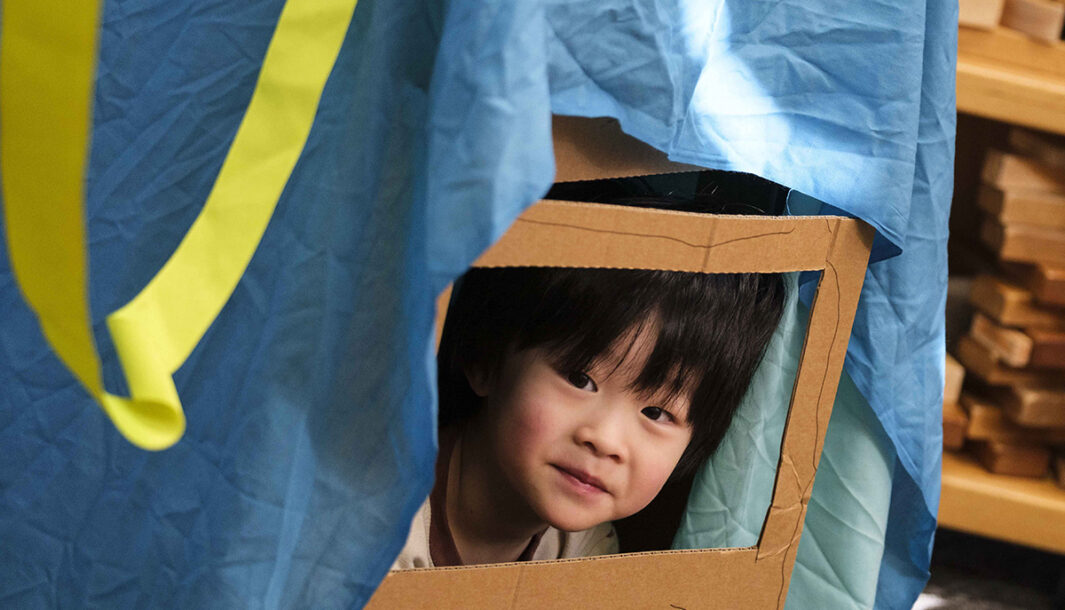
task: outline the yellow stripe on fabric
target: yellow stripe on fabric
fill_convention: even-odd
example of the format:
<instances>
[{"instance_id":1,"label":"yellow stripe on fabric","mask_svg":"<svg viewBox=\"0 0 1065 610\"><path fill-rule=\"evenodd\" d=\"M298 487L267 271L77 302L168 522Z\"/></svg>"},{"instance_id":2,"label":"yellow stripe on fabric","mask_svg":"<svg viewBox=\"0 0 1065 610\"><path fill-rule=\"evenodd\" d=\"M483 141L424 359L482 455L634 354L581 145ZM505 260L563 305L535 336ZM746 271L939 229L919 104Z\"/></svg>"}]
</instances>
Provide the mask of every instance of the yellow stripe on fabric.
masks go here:
<instances>
[{"instance_id":1,"label":"yellow stripe on fabric","mask_svg":"<svg viewBox=\"0 0 1065 610\"><path fill-rule=\"evenodd\" d=\"M91 331L84 248L83 174L88 150L90 112L99 2L5 0L2 5L2 31L0 35L0 174L3 180L4 214L12 269L26 300L38 315L44 336L81 383L96 397L102 390L100 365Z\"/></svg>"},{"instance_id":2,"label":"yellow stripe on fabric","mask_svg":"<svg viewBox=\"0 0 1065 610\"><path fill-rule=\"evenodd\" d=\"M25 261L15 274L54 349L101 404L118 429L133 443L147 449L164 449L182 436L186 422L172 378L228 300L257 247L307 139L326 80L333 67L356 4L356 0L289 0L283 9L249 106L207 202L176 251L140 294L106 319L131 391L132 399L104 393L100 380L99 362L88 325L82 203L97 6L93 6L90 21L82 13L73 18L65 3L26 3L27 31L34 35L36 24L67 20L69 27L89 36L89 45L63 57L70 62L78 52L85 53L83 98L66 91L72 62L49 65L46 79L56 81L52 111L69 114L76 101L81 111L79 125L75 120L50 145L54 151L79 146L79 161L63 167L64 179L76 185L63 204L77 216L76 228L65 227L64 239L54 232L47 210L35 215L29 209L48 210L51 202L8 187L10 172L24 172L36 162L26 137L8 140L7 124L52 120L52 115L7 111L8 85L13 89L5 62L0 82L4 83L4 167L5 208L8 212L8 233L12 259ZM16 46L14 55L7 53L11 25L7 6L21 2L8 0L4 5L4 56L19 68L34 65L30 56L33 45ZM72 336L86 336L88 341L56 341L52 336L79 324ZM57 169L44 166L34 177L42 191ZM79 280L79 286L68 290L66 303L55 297L57 286ZM39 264L41 251L63 251L53 263ZM50 34L39 36L37 44L66 47ZM69 323L80 311L82 323ZM77 141L74 128L80 128L83 137Z\"/></svg>"}]
</instances>

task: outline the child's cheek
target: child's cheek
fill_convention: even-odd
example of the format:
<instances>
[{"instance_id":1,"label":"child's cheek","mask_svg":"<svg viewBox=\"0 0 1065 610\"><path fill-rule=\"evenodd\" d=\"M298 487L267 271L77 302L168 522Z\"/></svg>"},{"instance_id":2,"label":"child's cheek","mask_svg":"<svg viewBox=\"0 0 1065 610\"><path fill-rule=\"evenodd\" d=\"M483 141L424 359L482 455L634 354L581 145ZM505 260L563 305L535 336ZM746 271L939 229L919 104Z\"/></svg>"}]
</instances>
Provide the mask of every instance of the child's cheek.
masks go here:
<instances>
[{"instance_id":1,"label":"child's cheek","mask_svg":"<svg viewBox=\"0 0 1065 610\"><path fill-rule=\"evenodd\" d=\"M550 410L544 399L539 397L525 397L513 412L514 416L511 420L510 431L510 440L516 448L526 450L535 448L549 436L552 420Z\"/></svg>"},{"instance_id":2,"label":"child's cheek","mask_svg":"<svg viewBox=\"0 0 1065 610\"><path fill-rule=\"evenodd\" d=\"M639 464L634 465L632 492L632 503L627 512L634 513L640 511L657 496L673 471L683 451L683 446L671 444L667 446L655 447L652 450L641 452Z\"/></svg>"},{"instance_id":3,"label":"child's cheek","mask_svg":"<svg viewBox=\"0 0 1065 610\"><path fill-rule=\"evenodd\" d=\"M510 398L507 411L506 434L506 442L511 450L527 456L538 456L542 458L550 443L557 439L562 430L559 397L549 384L541 383L517 384Z\"/></svg>"},{"instance_id":4,"label":"child's cheek","mask_svg":"<svg viewBox=\"0 0 1065 610\"><path fill-rule=\"evenodd\" d=\"M625 512L631 515L643 509L658 495L672 471L668 464L661 463L645 464L640 472L634 473L631 500L631 505L627 507Z\"/></svg>"}]
</instances>

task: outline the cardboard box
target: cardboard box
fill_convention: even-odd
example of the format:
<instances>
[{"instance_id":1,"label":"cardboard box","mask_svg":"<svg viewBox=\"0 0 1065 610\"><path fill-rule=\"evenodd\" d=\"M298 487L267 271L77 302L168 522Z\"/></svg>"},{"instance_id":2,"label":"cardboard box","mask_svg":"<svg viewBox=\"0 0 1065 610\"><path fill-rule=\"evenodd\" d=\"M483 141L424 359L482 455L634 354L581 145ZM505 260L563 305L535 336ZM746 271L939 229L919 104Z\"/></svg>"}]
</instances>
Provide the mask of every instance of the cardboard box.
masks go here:
<instances>
[{"instance_id":1,"label":"cardboard box","mask_svg":"<svg viewBox=\"0 0 1065 610\"><path fill-rule=\"evenodd\" d=\"M707 272L775 272L822 269L822 277L812 310L784 434L772 500L757 547L622 554L604 557L399 571L388 575L368 605L372 608L669 608L783 608L815 474L838 383L874 231L859 220L831 217L782 217L718 216L545 200L527 210L500 241L483 254L476 266L547 266L643 268ZM554 135L558 182L684 171L692 168L671 163L662 153L621 133L615 121L556 117Z\"/></svg>"}]
</instances>

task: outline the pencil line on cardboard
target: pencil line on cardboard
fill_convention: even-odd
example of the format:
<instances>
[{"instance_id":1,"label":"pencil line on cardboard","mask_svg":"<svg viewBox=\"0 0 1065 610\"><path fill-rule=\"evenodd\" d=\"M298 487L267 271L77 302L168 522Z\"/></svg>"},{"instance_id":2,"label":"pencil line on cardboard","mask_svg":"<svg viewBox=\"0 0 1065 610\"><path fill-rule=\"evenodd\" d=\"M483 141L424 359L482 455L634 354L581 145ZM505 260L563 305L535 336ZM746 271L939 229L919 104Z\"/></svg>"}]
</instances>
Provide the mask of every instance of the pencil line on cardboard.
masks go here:
<instances>
[{"instance_id":1,"label":"pencil line on cardboard","mask_svg":"<svg viewBox=\"0 0 1065 610\"><path fill-rule=\"evenodd\" d=\"M830 362L839 333L841 300L839 281L839 275L834 264L831 260L826 260L826 270L830 270L835 284L835 317L832 338L829 344L828 357ZM817 429L821 431L822 403L823 393L827 382L829 366L827 362L823 370L823 374L815 413ZM814 451L811 456L811 465L816 472L817 459L823 446L824 438L821 434L815 440Z\"/></svg>"},{"instance_id":2,"label":"pencil line on cardboard","mask_svg":"<svg viewBox=\"0 0 1065 610\"><path fill-rule=\"evenodd\" d=\"M707 250L732 243L776 235L788 235L795 231L794 227L788 230L763 233L745 236L723 241L719 243L710 245L694 243L671 236L603 229L571 224L537 220L519 217L516 221L541 225L568 228L598 233L637 237L647 237L673 241L689 247Z\"/></svg>"}]
</instances>

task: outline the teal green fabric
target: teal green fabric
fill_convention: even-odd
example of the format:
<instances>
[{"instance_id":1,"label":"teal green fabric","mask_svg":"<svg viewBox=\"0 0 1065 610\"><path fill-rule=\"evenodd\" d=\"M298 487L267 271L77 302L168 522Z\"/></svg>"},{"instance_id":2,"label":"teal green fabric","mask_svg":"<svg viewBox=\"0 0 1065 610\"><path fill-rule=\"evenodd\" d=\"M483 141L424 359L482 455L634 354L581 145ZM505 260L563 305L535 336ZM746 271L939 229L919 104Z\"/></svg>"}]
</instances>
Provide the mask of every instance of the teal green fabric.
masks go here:
<instances>
[{"instance_id":1,"label":"teal green fabric","mask_svg":"<svg viewBox=\"0 0 1065 610\"><path fill-rule=\"evenodd\" d=\"M841 380L806 518L786 608L872 608L876 597L878 573L883 555L895 462L889 440L874 413L846 373ZM696 478L682 523L674 542L674 548L712 548L756 545L769 506L786 415L806 331L809 311L798 298L797 274L788 275L789 299L784 318L722 444Z\"/></svg>"}]
</instances>

